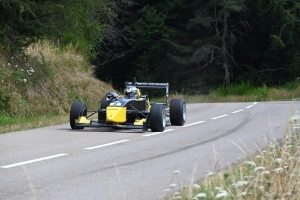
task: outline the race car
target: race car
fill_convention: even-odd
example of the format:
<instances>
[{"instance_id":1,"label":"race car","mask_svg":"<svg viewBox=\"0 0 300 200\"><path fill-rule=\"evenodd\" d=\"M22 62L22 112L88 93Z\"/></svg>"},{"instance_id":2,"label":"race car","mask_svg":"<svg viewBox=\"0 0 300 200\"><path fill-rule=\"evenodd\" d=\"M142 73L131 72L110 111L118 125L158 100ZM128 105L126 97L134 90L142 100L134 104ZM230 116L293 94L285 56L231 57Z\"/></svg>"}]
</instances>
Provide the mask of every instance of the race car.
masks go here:
<instances>
[{"instance_id":1,"label":"race car","mask_svg":"<svg viewBox=\"0 0 300 200\"><path fill-rule=\"evenodd\" d=\"M85 127L109 127L125 129L141 129L146 132L149 128L154 132L164 132L166 125L174 125L183 126L186 121L187 112L186 111L186 104L184 100L180 98L172 99L169 106L168 104L169 88L169 83L136 82L135 77L133 82L125 82L125 86L124 95L120 95L115 92L110 92L105 95L101 102L99 110L89 110L84 102L74 102L71 107L70 114L70 125L72 129L82 129ZM158 102L150 102L148 95L142 94L140 90L144 88L159 89L165 89L166 93L166 101L162 103ZM90 119L94 114L98 114L98 119Z\"/></svg>"}]
</instances>

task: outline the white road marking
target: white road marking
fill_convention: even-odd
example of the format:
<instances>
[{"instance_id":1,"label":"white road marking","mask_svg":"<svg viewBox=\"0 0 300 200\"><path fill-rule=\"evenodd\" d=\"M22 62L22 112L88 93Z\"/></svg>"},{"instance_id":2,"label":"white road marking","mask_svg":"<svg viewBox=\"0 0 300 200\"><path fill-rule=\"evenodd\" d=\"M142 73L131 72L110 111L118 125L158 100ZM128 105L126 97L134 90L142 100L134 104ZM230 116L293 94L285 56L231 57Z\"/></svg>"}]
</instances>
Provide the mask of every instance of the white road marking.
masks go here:
<instances>
[{"instance_id":1,"label":"white road marking","mask_svg":"<svg viewBox=\"0 0 300 200\"><path fill-rule=\"evenodd\" d=\"M120 140L122 141L118 141L114 142L101 145L90 147L85 148L83 149L89 150L93 149L100 148L113 145L121 143L127 142L130 140Z\"/></svg>"},{"instance_id":2,"label":"white road marking","mask_svg":"<svg viewBox=\"0 0 300 200\"><path fill-rule=\"evenodd\" d=\"M254 105L249 105L251 106L246 107L247 109L252 107Z\"/></svg>"},{"instance_id":3,"label":"white road marking","mask_svg":"<svg viewBox=\"0 0 300 200\"><path fill-rule=\"evenodd\" d=\"M228 116L228 114L226 114L212 118L210 119L216 119Z\"/></svg>"},{"instance_id":4,"label":"white road marking","mask_svg":"<svg viewBox=\"0 0 300 200\"><path fill-rule=\"evenodd\" d=\"M68 155L66 154L56 154L58 155L47 156L49 157L44 157L36 159L26 161L13 164L2 166L0 167L3 168L10 168L23 165L32 163L41 161L50 159L59 157Z\"/></svg>"},{"instance_id":5,"label":"white road marking","mask_svg":"<svg viewBox=\"0 0 300 200\"><path fill-rule=\"evenodd\" d=\"M197 122L189 124L183 126L181 127L186 127L198 124L206 122L204 121L200 121L198 122Z\"/></svg>"},{"instance_id":6,"label":"white road marking","mask_svg":"<svg viewBox=\"0 0 300 200\"><path fill-rule=\"evenodd\" d=\"M233 112L230 113L237 113L243 111L245 109L241 109Z\"/></svg>"},{"instance_id":7,"label":"white road marking","mask_svg":"<svg viewBox=\"0 0 300 200\"><path fill-rule=\"evenodd\" d=\"M163 133L168 132L173 130L175 129L168 129L162 132L155 132L150 134L142 135L143 136L147 136L145 137L150 136L151 136Z\"/></svg>"}]
</instances>

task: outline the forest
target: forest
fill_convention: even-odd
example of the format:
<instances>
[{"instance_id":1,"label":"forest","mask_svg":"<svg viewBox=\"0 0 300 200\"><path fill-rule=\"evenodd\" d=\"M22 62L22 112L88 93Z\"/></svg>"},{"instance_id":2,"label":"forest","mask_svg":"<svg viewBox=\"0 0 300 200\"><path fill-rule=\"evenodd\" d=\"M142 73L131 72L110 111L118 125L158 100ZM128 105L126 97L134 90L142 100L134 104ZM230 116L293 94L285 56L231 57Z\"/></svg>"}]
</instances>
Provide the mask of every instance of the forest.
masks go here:
<instances>
[{"instance_id":1,"label":"forest","mask_svg":"<svg viewBox=\"0 0 300 200\"><path fill-rule=\"evenodd\" d=\"M101 80L112 84L114 88L119 89L124 88L124 81L132 80L136 76L138 81L161 82L169 82L171 91L181 92L189 94L206 94L212 88L247 82L256 86L280 86L297 80L300 75L300 0L139 0L134 1L120 0L92 0L86 1L70 0L0 0L0 52L5 52L11 55L22 55L22 51L33 42L40 40L50 40L61 45L74 44L95 67L95 76Z\"/></svg>"}]
</instances>

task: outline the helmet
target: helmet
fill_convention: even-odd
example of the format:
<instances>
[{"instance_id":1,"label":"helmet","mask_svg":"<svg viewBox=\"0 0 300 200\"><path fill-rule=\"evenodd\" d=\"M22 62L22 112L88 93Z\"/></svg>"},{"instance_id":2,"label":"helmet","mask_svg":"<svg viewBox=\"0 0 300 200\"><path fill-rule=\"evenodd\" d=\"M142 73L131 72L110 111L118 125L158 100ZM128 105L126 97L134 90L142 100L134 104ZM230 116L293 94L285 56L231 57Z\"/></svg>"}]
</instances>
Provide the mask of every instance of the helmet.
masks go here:
<instances>
[{"instance_id":1,"label":"helmet","mask_svg":"<svg viewBox=\"0 0 300 200\"><path fill-rule=\"evenodd\" d=\"M132 98L137 99L138 96L138 92L136 87L134 86L127 86L124 91L125 95L125 98Z\"/></svg>"},{"instance_id":2,"label":"helmet","mask_svg":"<svg viewBox=\"0 0 300 200\"><path fill-rule=\"evenodd\" d=\"M114 99L118 98L119 95L117 93L113 92L110 92L106 94L106 100L109 101L113 100Z\"/></svg>"}]
</instances>

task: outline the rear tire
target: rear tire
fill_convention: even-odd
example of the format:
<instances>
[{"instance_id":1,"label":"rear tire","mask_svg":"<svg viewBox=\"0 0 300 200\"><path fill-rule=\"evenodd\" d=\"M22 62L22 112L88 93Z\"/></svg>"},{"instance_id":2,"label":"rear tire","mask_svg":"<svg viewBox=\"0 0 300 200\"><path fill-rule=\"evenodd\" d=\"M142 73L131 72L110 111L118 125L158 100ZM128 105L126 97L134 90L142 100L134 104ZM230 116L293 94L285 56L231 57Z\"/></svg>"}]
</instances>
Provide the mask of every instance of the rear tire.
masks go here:
<instances>
[{"instance_id":1,"label":"rear tire","mask_svg":"<svg viewBox=\"0 0 300 200\"><path fill-rule=\"evenodd\" d=\"M186 121L186 104L184 100L182 99L172 99L170 103L170 117L171 125L176 125L183 126Z\"/></svg>"},{"instance_id":2,"label":"rear tire","mask_svg":"<svg viewBox=\"0 0 300 200\"><path fill-rule=\"evenodd\" d=\"M74 102L71 107L70 114L70 125L72 129L82 129L85 127L80 127L76 126L75 119L76 121L79 117L83 116L87 116L87 107L85 103L81 102Z\"/></svg>"},{"instance_id":3,"label":"rear tire","mask_svg":"<svg viewBox=\"0 0 300 200\"><path fill-rule=\"evenodd\" d=\"M163 132L166 126L166 112L162 104L154 104L151 106L150 113L150 127L152 132Z\"/></svg>"}]
</instances>

